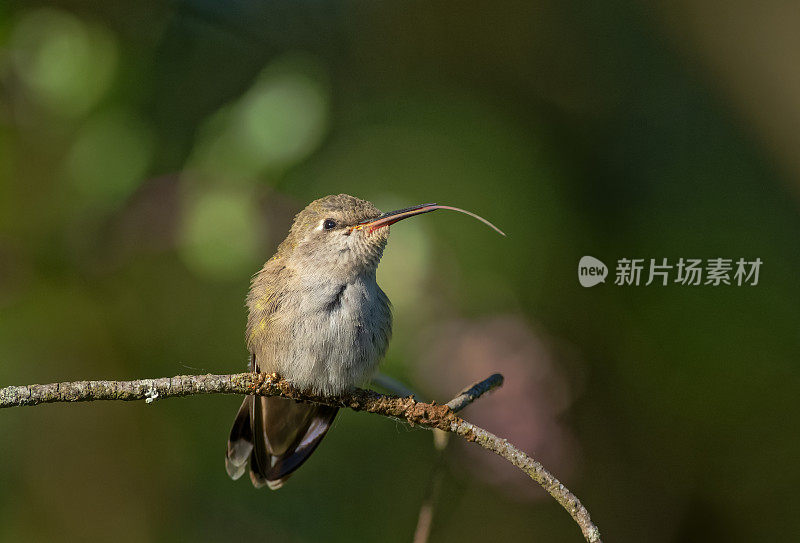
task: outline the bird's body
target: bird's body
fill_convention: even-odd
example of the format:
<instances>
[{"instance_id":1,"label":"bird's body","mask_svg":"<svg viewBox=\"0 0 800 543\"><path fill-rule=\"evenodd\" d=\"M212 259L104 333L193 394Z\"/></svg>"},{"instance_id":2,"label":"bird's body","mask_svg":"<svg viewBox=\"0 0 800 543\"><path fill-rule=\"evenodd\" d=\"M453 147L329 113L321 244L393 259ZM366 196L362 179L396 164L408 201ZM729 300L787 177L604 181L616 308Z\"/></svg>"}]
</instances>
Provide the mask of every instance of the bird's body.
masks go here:
<instances>
[{"instance_id":1,"label":"bird's body","mask_svg":"<svg viewBox=\"0 0 800 543\"><path fill-rule=\"evenodd\" d=\"M368 202L346 195L337 195L316 200L297 215L289 235L275 254L254 277L248 297L247 345L251 355L251 371L280 374L298 388L329 395L343 392L369 379L386 351L391 331L391 310L389 300L377 284L376 270L388 237L388 227L371 233L347 230L359 223L379 217L381 212ZM325 435L337 412L335 408L300 403L282 398L247 397L239 411L229 440L226 466L230 475L236 479L243 474L249 461L250 474L253 485L277 488L307 458Z\"/></svg>"},{"instance_id":2,"label":"bird's body","mask_svg":"<svg viewBox=\"0 0 800 543\"><path fill-rule=\"evenodd\" d=\"M275 254L253 278L248 298L247 346L251 354L251 371L279 374L298 388L328 395L341 393L366 381L373 375L388 346L392 320L389 300L377 284L376 271L389 235L389 225L404 218L438 209L459 209L429 204L383 214L371 203L348 195L341 194L317 199L296 216L289 234ZM278 397L248 397L243 401L229 436L225 466L231 478L238 479L248 468L254 486L280 487L289 475L305 461L325 435L337 412L336 408L298 402Z\"/></svg>"},{"instance_id":3,"label":"bird's body","mask_svg":"<svg viewBox=\"0 0 800 543\"><path fill-rule=\"evenodd\" d=\"M247 302L249 310L247 333L249 350L255 357L259 371L286 376L296 387L328 395L341 393L369 379L386 351L391 330L391 312L389 300L377 284L375 270L367 270L345 277L320 279L315 273L289 269L277 258L268 262L255 278Z\"/></svg>"}]
</instances>

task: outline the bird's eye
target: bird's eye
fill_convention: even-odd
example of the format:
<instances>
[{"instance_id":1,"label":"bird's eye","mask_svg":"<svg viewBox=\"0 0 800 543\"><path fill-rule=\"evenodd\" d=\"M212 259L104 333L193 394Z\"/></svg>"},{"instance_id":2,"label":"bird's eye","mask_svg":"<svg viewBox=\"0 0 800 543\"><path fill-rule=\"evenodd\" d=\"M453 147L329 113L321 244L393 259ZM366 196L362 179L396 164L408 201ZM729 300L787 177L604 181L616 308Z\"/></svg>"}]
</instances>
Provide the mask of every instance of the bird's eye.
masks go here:
<instances>
[{"instance_id":1,"label":"bird's eye","mask_svg":"<svg viewBox=\"0 0 800 543\"><path fill-rule=\"evenodd\" d=\"M330 230L336 227L336 221L332 219L325 219L323 223L323 228L326 230Z\"/></svg>"}]
</instances>

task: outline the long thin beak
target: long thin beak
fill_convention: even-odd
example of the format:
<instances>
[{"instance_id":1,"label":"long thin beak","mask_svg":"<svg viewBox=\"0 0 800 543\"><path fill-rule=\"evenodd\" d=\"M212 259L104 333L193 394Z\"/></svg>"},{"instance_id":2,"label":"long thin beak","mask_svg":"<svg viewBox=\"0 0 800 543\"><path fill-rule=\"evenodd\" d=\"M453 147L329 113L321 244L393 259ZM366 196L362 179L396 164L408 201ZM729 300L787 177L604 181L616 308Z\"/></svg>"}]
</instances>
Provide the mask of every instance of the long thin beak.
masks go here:
<instances>
[{"instance_id":1,"label":"long thin beak","mask_svg":"<svg viewBox=\"0 0 800 543\"><path fill-rule=\"evenodd\" d=\"M505 237L505 233L487 220L471 212L459 208L433 203L427 203L382 214L377 219L362 222L350 229L352 230L359 230L365 228L370 232L383 227L388 226L406 218L438 210L438 209L451 210L464 213L484 223Z\"/></svg>"}]
</instances>

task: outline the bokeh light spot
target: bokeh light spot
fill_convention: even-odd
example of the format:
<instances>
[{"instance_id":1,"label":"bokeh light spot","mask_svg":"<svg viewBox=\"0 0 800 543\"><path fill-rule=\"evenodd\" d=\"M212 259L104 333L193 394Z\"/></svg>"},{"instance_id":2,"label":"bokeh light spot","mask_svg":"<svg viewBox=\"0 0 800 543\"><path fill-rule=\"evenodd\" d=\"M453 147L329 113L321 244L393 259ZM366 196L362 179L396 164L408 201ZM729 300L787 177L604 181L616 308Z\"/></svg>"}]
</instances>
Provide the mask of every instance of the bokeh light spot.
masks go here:
<instances>
[{"instance_id":1,"label":"bokeh light spot","mask_svg":"<svg viewBox=\"0 0 800 543\"><path fill-rule=\"evenodd\" d=\"M20 78L31 91L31 95L44 107L54 113L69 117L78 117L92 108L105 93L112 82L117 62L117 47L114 37L105 29L93 24L87 24L71 14L53 9L40 9L23 14L12 30L11 51L14 67Z\"/></svg>"},{"instance_id":2,"label":"bokeh light spot","mask_svg":"<svg viewBox=\"0 0 800 543\"><path fill-rule=\"evenodd\" d=\"M180 253L187 266L198 275L213 280L237 280L250 274L257 264L258 237L256 229L259 222L253 196L247 191L217 189L194 195L189 199L183 223Z\"/></svg>"},{"instance_id":3,"label":"bokeh light spot","mask_svg":"<svg viewBox=\"0 0 800 543\"><path fill-rule=\"evenodd\" d=\"M94 208L112 208L124 201L139 185L143 179L151 160L154 146L150 129L127 112L112 112L98 117L86 123L79 132L67 158L65 170L82 203Z\"/></svg>"},{"instance_id":4,"label":"bokeh light spot","mask_svg":"<svg viewBox=\"0 0 800 543\"><path fill-rule=\"evenodd\" d=\"M309 68L310 61L305 57L292 56L279 59L265 68L252 86L240 99L217 112L200 130L200 136L190 161L190 169L216 178L235 179L250 179L266 172L278 172L301 161L317 148L325 133L328 122L328 102L327 89L315 69Z\"/></svg>"}]
</instances>

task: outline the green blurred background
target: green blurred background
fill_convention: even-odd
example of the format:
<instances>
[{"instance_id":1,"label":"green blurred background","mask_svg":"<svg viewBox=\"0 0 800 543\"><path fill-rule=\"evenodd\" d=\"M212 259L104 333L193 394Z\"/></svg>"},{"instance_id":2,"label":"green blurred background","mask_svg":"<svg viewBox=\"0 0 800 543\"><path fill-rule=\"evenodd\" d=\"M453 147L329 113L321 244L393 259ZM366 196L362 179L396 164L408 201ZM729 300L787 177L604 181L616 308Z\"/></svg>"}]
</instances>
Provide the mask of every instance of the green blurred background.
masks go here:
<instances>
[{"instance_id":1,"label":"green blurred background","mask_svg":"<svg viewBox=\"0 0 800 543\"><path fill-rule=\"evenodd\" d=\"M447 400L464 385L500 370L507 385L464 415L535 454L584 501L607 541L791 541L800 507L799 357L800 351L800 77L800 20L791 2L579 2L574 0L495 3L152 0L44 3L12 1L0 4L0 385L96 378L120 379L241 371L246 365L243 300L250 278L286 234L292 215L317 196L345 192L370 200L384 210L432 201L465 207L491 219L509 234L505 240L469 218L442 212L396 225L378 279L395 305L395 335L383 369L432 399ZM222 466L225 438L240 399L215 395L155 403L56 405L0 413L0 541L410 541L435 458L429 432L376 416L343 412L317 454L279 492L255 491L247 481L230 482ZM450 447L431 541L580 541L580 534L568 515L542 491L484 451L455 443ZM577 261L588 253L613 266L618 258L761 258L764 264L756 287L578 285Z\"/></svg>"}]
</instances>

